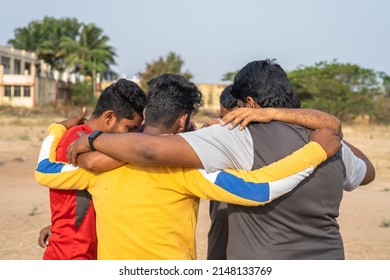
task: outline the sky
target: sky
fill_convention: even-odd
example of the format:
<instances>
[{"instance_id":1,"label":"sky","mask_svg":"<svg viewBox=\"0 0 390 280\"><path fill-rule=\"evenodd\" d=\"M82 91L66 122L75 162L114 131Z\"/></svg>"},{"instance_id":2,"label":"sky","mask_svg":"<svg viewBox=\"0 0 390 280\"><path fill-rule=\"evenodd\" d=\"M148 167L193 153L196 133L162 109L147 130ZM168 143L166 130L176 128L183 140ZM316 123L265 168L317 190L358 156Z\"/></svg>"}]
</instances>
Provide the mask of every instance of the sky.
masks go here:
<instances>
[{"instance_id":1,"label":"sky","mask_svg":"<svg viewBox=\"0 0 390 280\"><path fill-rule=\"evenodd\" d=\"M116 51L116 64L112 68L122 77L131 78L139 72L145 70L146 64L165 56L172 50L185 61L183 70L191 72L195 83L221 83L222 74L239 69L251 61L269 58L274 59L288 72L300 66L310 66L319 61L331 61L335 59L339 62L356 64L362 67L390 74L390 15L390 1L386 0L248 0L96 0L69 0L63 1L41 0L0 0L0 45L7 45L8 40L14 37L14 30L19 27L25 27L33 20L42 20L46 15L57 18L72 17L83 23L95 23L110 39L109 43Z\"/></svg>"}]
</instances>

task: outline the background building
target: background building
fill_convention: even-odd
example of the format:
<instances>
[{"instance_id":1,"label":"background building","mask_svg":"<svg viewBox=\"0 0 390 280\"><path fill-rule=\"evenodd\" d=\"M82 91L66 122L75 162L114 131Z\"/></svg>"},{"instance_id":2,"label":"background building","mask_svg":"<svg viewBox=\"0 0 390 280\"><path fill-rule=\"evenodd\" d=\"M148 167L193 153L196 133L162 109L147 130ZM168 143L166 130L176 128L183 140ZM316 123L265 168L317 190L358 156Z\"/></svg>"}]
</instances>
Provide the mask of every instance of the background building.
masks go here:
<instances>
[{"instance_id":1,"label":"background building","mask_svg":"<svg viewBox=\"0 0 390 280\"><path fill-rule=\"evenodd\" d=\"M37 55L33 52L29 52L24 50L20 50L7 46L0 46L0 105L7 105L17 107L34 107L38 105L54 105L66 103L69 99L68 88L68 74L64 73L60 75L57 71L53 71L50 66L41 60L38 60Z\"/></svg>"}]
</instances>

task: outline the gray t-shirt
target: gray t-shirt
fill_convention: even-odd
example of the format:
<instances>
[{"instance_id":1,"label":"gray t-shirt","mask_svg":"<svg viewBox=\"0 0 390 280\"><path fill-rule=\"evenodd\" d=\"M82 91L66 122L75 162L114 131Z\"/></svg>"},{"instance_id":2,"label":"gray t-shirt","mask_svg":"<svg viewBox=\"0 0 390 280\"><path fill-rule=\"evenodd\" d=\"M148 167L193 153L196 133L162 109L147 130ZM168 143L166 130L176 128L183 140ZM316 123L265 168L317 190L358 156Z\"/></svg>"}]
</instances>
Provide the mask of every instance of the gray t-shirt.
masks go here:
<instances>
[{"instance_id":1,"label":"gray t-shirt","mask_svg":"<svg viewBox=\"0 0 390 280\"><path fill-rule=\"evenodd\" d=\"M356 157L347 146L344 145L337 155L320 165L311 176L302 182L295 190L284 196L279 198L264 206L256 207L245 207L233 205L229 205L229 238L227 254L227 259L344 259L343 245L336 219L338 215L343 189L351 190L357 187L364 178L366 171L365 163ZM295 125L291 125L279 122L273 122L265 124L253 124L243 131L236 129L232 130L216 125L191 133L181 135L194 149L208 172L226 168L238 168L250 170L267 165L284 157L303 146L307 141L310 130Z\"/></svg>"}]
</instances>

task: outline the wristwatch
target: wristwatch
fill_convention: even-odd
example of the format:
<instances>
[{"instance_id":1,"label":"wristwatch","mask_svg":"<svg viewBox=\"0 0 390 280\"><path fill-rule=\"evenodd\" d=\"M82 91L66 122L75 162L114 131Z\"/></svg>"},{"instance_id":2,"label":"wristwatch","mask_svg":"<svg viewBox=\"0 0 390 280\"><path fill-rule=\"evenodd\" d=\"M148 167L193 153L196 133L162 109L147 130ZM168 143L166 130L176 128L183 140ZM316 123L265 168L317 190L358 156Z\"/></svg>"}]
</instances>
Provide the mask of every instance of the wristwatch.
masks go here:
<instances>
[{"instance_id":1,"label":"wristwatch","mask_svg":"<svg viewBox=\"0 0 390 280\"><path fill-rule=\"evenodd\" d=\"M100 131L93 131L88 137L89 146L91 150L92 151L96 151L96 150L93 145L93 141L102 133L104 132Z\"/></svg>"}]
</instances>

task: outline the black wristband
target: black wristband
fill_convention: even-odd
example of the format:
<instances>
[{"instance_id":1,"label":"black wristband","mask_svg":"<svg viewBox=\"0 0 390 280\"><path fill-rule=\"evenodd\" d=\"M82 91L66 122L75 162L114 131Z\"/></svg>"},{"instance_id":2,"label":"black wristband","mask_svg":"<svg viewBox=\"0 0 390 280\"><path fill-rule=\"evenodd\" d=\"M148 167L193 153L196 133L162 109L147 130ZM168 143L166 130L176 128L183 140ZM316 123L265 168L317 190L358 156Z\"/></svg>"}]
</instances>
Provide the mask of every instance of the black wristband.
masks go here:
<instances>
[{"instance_id":1,"label":"black wristband","mask_svg":"<svg viewBox=\"0 0 390 280\"><path fill-rule=\"evenodd\" d=\"M89 146L92 151L96 151L96 149L94 147L93 143L96 138L102 133L104 132L101 131L96 131L92 132L88 137L88 140Z\"/></svg>"}]
</instances>

